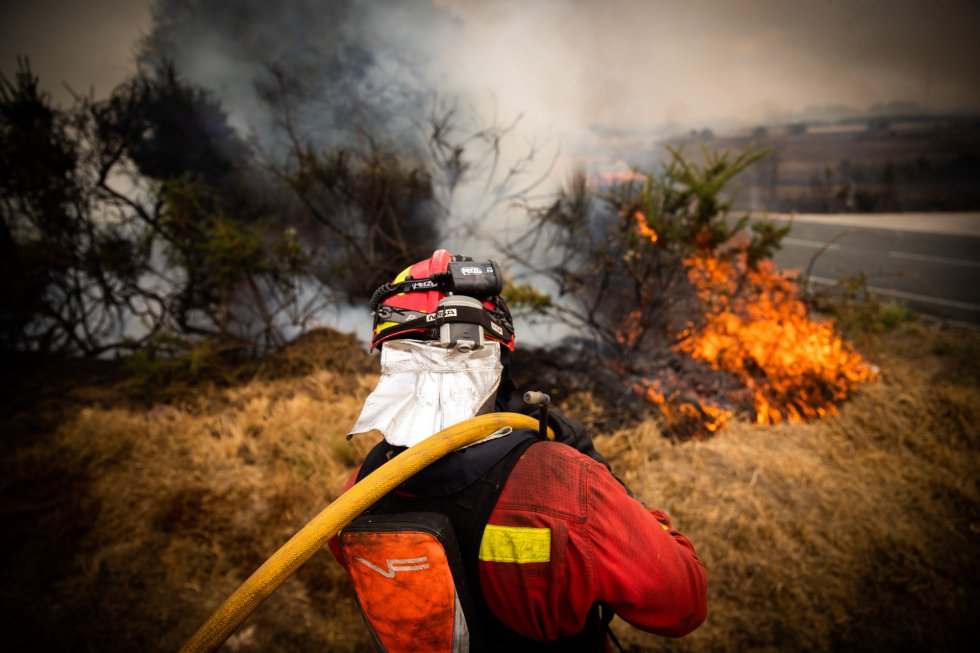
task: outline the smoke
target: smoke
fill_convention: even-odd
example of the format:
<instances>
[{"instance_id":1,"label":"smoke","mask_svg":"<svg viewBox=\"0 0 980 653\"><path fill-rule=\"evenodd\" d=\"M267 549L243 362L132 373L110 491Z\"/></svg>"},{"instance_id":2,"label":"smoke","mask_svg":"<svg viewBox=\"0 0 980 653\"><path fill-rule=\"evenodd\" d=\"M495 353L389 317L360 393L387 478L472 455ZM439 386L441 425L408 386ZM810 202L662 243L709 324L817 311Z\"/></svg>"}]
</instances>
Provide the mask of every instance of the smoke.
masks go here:
<instances>
[{"instance_id":1,"label":"smoke","mask_svg":"<svg viewBox=\"0 0 980 653\"><path fill-rule=\"evenodd\" d=\"M548 129L570 143L577 132L596 126L635 130L671 124L684 128L721 127L723 123L759 123L769 115L790 115L810 107L837 105L855 111L901 99L932 111L975 110L980 106L980 42L973 33L980 22L980 6L974 0L815 0L788 3L783 0L702 0L694 4L665 0L373 0L285 0L279 2L192 0L156 0L149 30L143 0L94 0L82 4L40 0L29 3L4 3L0 9L0 67L8 74L16 68L14 54L27 54L51 91L58 95L63 80L82 92L92 83L102 95L129 69L124 62L135 34L143 32L142 57L164 54L174 59L182 74L218 93L240 131L262 131L269 118L257 91L268 84L271 65L291 70L293 84L308 93L301 111L313 136L362 119L358 111L402 119L430 108L432 97L451 98L507 121L520 113L526 134Z\"/></svg>"},{"instance_id":2,"label":"smoke","mask_svg":"<svg viewBox=\"0 0 980 653\"><path fill-rule=\"evenodd\" d=\"M211 0L159 0L154 9L154 28L142 43L141 58L146 62L162 57L172 60L179 72L191 81L215 92L228 112L231 123L242 132L257 135L265 145L275 145L278 124L287 109L300 138L319 143L346 144L357 134L387 133L391 138L405 138L413 119L421 115L424 99L433 85L418 76L425 73L426 48L415 44L422 31L414 31L411 43L398 35L410 32L388 32L381 19L392 13L410 15L415 24L438 27L440 11L425 11L426 3L412 2L380 10L372 3L344 0L328 2L301 0L273 3L251 0L229 3Z\"/></svg>"},{"instance_id":3,"label":"smoke","mask_svg":"<svg viewBox=\"0 0 980 653\"><path fill-rule=\"evenodd\" d=\"M411 163L424 163L430 154L426 141L431 119L455 108L453 139L462 146L463 184L442 180L451 219L443 244L476 256L494 255L492 240L473 237L474 226L500 237L521 231L527 214L510 210L513 192L545 180L530 191L544 199L577 163L622 169L653 160L658 138L679 130L756 125L768 121L858 115L898 106L941 112L977 110L980 105L980 42L973 33L980 22L980 5L972 0L813 0L793 3L782 0L704 0L694 3L660 0L286 0L278 1L156 0L148 28L144 1L94 0L83 4L41 0L30 3L4 3L0 9L0 67L10 72L16 54L28 54L44 82L57 93L63 80L82 92L91 83L101 95L132 71L121 62L134 34L140 31L139 58L145 66L163 57L172 61L180 75L216 96L239 136L253 136L273 155L284 146L281 120L287 110L299 139L326 151L338 146L363 147L367 139L383 141Z\"/></svg>"},{"instance_id":4,"label":"smoke","mask_svg":"<svg viewBox=\"0 0 980 653\"><path fill-rule=\"evenodd\" d=\"M445 0L440 2L460 18L470 47L457 61L465 77L486 79L506 108L520 106L538 121L550 120L561 125L597 125L634 130L672 123L687 128L759 122L772 112L796 112L812 105L841 104L863 109L873 104L905 99L934 110L980 109L980 44L971 32L980 21L980 5L964 0L945 0L928 4L912 0L876 0L788 2L769 0L675 2L668 0L589 2L585 0L497 1Z\"/></svg>"},{"instance_id":5,"label":"smoke","mask_svg":"<svg viewBox=\"0 0 980 653\"><path fill-rule=\"evenodd\" d=\"M323 143L345 143L365 133L384 133L402 146L424 150L424 124L441 107L456 105L471 125L508 124L521 117L508 141L503 163L511 163L533 144L560 144L564 156L555 177L567 171L576 152L588 149L598 130L640 130L652 139L664 130L758 124L768 119L788 118L810 107L838 106L844 111L863 111L872 105L901 100L934 111L976 110L980 105L980 43L971 32L980 21L980 6L968 0L941 0L928 4L912 0L827 0L793 4L775 0L676 2L668 0L524 0L282 1L157 0L152 29L142 45L143 58L167 55L185 76L217 93L237 129L272 142L276 117L269 101L277 92L276 70L291 93L293 117L305 137ZM541 155L537 173L551 163Z\"/></svg>"},{"instance_id":6,"label":"smoke","mask_svg":"<svg viewBox=\"0 0 980 653\"><path fill-rule=\"evenodd\" d=\"M543 197L563 181L577 164L594 162L600 145L606 149L604 168L651 160L658 138L680 130L744 126L830 112L853 115L898 100L932 111L965 111L980 108L980 43L971 32L980 21L980 6L969 0L939 0L928 4L913 0L830 0L789 3L779 0L677 2L673 0L331 0L285 0L281 1L157 0L151 29L141 45L145 62L161 55L172 60L182 75L214 92L241 134L254 134L265 147L281 146L280 120L286 107L300 138L323 148L363 145L365 137L384 139L405 157L425 161L430 120L455 108L455 137L461 144L470 183L453 187L445 246L477 255L493 255L493 242L474 236L473 227L498 235L519 232L525 224L521 211L510 211L510 192L527 188ZM468 138L481 129L506 127L511 129Z\"/></svg>"}]
</instances>

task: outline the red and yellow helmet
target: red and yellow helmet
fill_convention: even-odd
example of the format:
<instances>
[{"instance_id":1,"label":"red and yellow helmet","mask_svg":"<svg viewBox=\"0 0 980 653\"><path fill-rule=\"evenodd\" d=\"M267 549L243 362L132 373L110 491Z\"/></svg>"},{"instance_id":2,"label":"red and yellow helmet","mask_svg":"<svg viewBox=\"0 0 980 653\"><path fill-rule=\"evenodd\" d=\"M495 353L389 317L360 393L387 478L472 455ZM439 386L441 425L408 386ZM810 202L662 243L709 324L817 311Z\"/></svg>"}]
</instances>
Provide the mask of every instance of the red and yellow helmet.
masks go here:
<instances>
[{"instance_id":1,"label":"red and yellow helmet","mask_svg":"<svg viewBox=\"0 0 980 653\"><path fill-rule=\"evenodd\" d=\"M513 351L515 339L511 315L500 294L504 282L498 264L493 261L476 261L441 249L434 252L431 258L416 263L403 270L393 281L378 288L371 299L373 318L372 349L393 338L413 338L425 340L440 340L440 329L445 324L465 324L480 325L485 338L497 341ZM446 297L469 298L473 300L453 302L451 308L447 307Z\"/></svg>"}]
</instances>

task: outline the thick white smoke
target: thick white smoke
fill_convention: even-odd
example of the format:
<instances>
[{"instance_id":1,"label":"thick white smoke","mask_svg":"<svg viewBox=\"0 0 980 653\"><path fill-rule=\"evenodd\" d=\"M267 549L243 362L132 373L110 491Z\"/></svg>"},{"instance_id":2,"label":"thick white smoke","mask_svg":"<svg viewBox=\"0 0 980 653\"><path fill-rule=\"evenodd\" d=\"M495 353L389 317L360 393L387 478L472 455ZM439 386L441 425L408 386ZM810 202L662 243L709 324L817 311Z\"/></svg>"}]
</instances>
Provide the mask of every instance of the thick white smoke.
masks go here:
<instances>
[{"instance_id":1,"label":"thick white smoke","mask_svg":"<svg viewBox=\"0 0 980 653\"><path fill-rule=\"evenodd\" d=\"M980 107L976 62L980 60L980 42L971 33L980 20L980 6L965 0L942 0L928 4L910 0L828 0L800 3L771 0L680 2L669 0L346 0L222 1L218 0L159 0L144 51L171 56L184 74L218 94L238 129L270 135L273 120L259 96L273 90L270 70L282 70L294 95L294 114L304 136L321 143L341 142L359 128L375 132L381 124L390 137L424 151L425 122L442 107L455 104L463 127L517 124L504 142L500 170L506 171L535 145L541 148L527 178L548 170L557 147L562 152L550 182L559 183L582 152L593 155L596 141L611 144L610 129L629 134L629 145L622 166L650 159L642 150L665 131L754 125L775 119L790 119L804 110L851 112L900 99L928 109L949 111ZM459 193L454 212L462 222L481 216L480 184Z\"/></svg>"}]
</instances>

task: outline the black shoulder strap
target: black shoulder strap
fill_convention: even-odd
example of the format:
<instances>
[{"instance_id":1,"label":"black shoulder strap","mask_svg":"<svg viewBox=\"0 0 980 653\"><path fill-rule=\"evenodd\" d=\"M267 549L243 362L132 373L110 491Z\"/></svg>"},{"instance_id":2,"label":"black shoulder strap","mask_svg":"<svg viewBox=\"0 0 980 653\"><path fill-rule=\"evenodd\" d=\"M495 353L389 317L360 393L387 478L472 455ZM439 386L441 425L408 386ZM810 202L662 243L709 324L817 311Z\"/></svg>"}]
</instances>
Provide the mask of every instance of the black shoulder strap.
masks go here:
<instances>
[{"instance_id":1,"label":"black shoulder strap","mask_svg":"<svg viewBox=\"0 0 980 653\"><path fill-rule=\"evenodd\" d=\"M580 634L561 638L552 642L542 642L521 636L509 629L495 617L486 602L479 581L479 551L484 530L505 484L514 467L527 448L541 440L530 440L519 445L488 472L482 479L459 494L454 505L447 513L457 532L471 586L478 589L477 604L481 612L484 632L491 633L493 650L517 653L526 651L535 653L550 652L603 651L605 635L613 613L606 608L601 610L599 604L594 605L588 614L585 627Z\"/></svg>"},{"instance_id":2,"label":"black shoulder strap","mask_svg":"<svg viewBox=\"0 0 980 653\"><path fill-rule=\"evenodd\" d=\"M529 447L539 441L532 438L517 445L495 465L480 479L456 495L446 508L446 513L452 521L463 552L468 575L477 581L475 586L478 587L478 555L483 533L507 479L520 458Z\"/></svg>"},{"instance_id":3,"label":"black shoulder strap","mask_svg":"<svg viewBox=\"0 0 980 653\"><path fill-rule=\"evenodd\" d=\"M382 514L410 511L427 511L443 513L450 518L465 561L469 578L478 578L477 559L483 532L503 487L513 468L527 448L540 440L526 439L512 448L481 477L464 489L454 494L443 496L403 496L394 491L382 498L369 510L373 513Z\"/></svg>"}]
</instances>

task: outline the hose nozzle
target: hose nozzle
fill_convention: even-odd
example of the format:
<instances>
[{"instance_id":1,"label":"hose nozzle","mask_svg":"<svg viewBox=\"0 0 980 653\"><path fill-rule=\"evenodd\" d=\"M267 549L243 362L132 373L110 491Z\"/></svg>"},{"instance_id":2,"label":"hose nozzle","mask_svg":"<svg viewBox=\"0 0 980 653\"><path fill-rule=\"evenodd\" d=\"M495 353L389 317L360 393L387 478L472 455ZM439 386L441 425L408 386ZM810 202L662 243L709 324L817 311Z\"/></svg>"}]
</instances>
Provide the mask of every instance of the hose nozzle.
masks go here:
<instances>
[{"instance_id":1,"label":"hose nozzle","mask_svg":"<svg viewBox=\"0 0 980 653\"><path fill-rule=\"evenodd\" d=\"M539 434L542 439L547 439L548 417L548 413L550 402L550 396L545 393L537 391L526 391L523 397L525 402L539 407L538 415L539 423Z\"/></svg>"}]
</instances>

